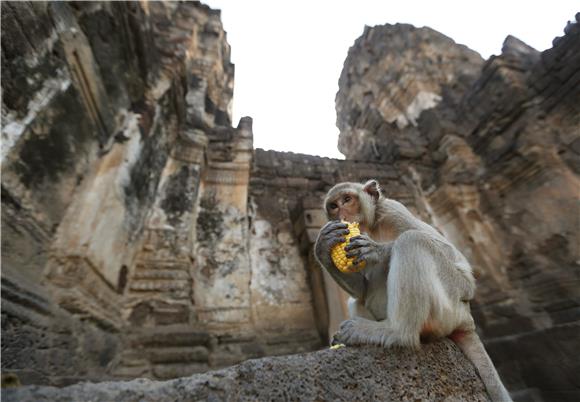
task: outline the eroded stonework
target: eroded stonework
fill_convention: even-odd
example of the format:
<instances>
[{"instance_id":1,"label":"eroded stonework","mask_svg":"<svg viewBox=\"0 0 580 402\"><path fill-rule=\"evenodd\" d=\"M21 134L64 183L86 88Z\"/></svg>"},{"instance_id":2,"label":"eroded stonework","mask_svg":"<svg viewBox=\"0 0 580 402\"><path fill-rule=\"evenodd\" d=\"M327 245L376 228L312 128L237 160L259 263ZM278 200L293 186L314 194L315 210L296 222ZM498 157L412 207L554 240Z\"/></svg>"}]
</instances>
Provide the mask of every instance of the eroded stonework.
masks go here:
<instances>
[{"instance_id":1,"label":"eroded stonework","mask_svg":"<svg viewBox=\"0 0 580 402\"><path fill-rule=\"evenodd\" d=\"M401 25L367 28L348 53L337 96L339 147L348 159L342 160L253 149L251 117L232 125L233 64L218 12L196 2L2 2L2 370L25 384L65 385L83 380L150 378L171 379L236 364L249 358L312 351L323 347L346 314L346 295L313 260L312 246L326 219L320 205L324 194L335 182L378 179L388 196L397 199L448 236L468 256L478 276L479 288L473 311L482 335L504 381L517 400L577 400L580 297L578 195L580 111L580 31L578 23L570 23L551 49L541 53L509 36L500 55L484 61L473 51L430 29Z\"/></svg>"},{"instance_id":2,"label":"eroded stonework","mask_svg":"<svg viewBox=\"0 0 580 402\"><path fill-rule=\"evenodd\" d=\"M2 207L3 367L24 383L65 384L83 379L134 378L138 376L173 378L229 365L251 357L313 350L323 345L314 324L308 280L290 234L280 240L288 250L273 250L275 240L267 237L259 249L269 256L251 262L249 241L255 231L248 208L248 187L253 154L251 118L243 118L235 128L230 124L234 69L229 60L230 50L217 12L199 3L96 3L6 3L2 4L3 75ZM261 270L276 267L276 275L289 273L286 265L293 266L294 285L287 287ZM40 28L29 35L23 24L35 24Z\"/></svg>"},{"instance_id":3,"label":"eroded stonework","mask_svg":"<svg viewBox=\"0 0 580 402\"><path fill-rule=\"evenodd\" d=\"M48 401L55 402L75 400L108 401L235 401L293 400L308 401L332 400L345 402L368 400L438 400L480 402L489 401L482 383L474 368L451 341L445 340L428 345L419 353L407 350L389 351L372 346L319 351L314 353L256 359L225 369L168 381L154 381L143 379L122 382L92 383L82 383L63 388L47 387L26 387L2 391L2 400L7 401ZM424 386L425 381L429 383L429 387Z\"/></svg>"}]
</instances>

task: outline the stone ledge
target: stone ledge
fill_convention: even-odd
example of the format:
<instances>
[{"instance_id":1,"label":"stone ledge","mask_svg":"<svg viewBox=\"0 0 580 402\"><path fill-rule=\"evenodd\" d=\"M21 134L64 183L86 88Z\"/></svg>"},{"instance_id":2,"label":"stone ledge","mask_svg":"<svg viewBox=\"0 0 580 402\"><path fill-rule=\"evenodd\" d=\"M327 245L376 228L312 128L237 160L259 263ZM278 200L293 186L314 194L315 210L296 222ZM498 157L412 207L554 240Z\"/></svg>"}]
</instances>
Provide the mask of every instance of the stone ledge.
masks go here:
<instances>
[{"instance_id":1,"label":"stone ledge","mask_svg":"<svg viewBox=\"0 0 580 402\"><path fill-rule=\"evenodd\" d=\"M123 382L83 383L63 388L31 386L2 390L2 401L76 401L80 400L103 401L193 401L203 400L220 401L263 401L267 400L336 401L378 400L389 401L443 400L448 401L487 401L488 397L474 367L451 341L445 340L425 345L420 351L402 350L386 350L370 346L362 347L348 347L335 350L328 349L312 353L250 360L230 368L168 381L156 381L141 379Z\"/></svg>"}]
</instances>

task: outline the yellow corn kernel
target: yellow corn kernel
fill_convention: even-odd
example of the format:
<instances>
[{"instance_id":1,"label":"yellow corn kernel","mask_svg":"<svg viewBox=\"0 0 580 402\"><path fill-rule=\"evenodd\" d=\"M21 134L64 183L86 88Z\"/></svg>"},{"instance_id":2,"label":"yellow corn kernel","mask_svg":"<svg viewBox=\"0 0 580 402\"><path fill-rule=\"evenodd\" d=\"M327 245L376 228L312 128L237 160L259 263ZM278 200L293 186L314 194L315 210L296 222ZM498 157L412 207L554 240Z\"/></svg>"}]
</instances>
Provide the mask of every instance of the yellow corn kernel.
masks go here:
<instances>
[{"instance_id":1,"label":"yellow corn kernel","mask_svg":"<svg viewBox=\"0 0 580 402\"><path fill-rule=\"evenodd\" d=\"M334 246L331 250L331 256L332 260L337 268L342 272L348 273L353 272L357 272L365 268L366 262L364 261L353 267L353 262L355 258L347 258L346 253L344 249L350 242L350 238L356 236L360 235L359 223L357 222L351 223L343 221L343 223L349 224L348 225L349 234L345 235L346 241L338 244Z\"/></svg>"}]
</instances>

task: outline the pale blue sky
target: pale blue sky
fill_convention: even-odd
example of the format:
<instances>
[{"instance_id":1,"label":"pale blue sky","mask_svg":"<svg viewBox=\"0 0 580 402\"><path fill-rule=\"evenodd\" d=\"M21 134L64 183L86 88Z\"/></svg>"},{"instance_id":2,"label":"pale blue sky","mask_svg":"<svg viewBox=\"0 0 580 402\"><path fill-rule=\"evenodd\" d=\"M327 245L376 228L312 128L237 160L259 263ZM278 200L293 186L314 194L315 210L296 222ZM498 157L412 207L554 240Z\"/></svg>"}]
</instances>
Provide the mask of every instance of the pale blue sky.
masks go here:
<instances>
[{"instance_id":1,"label":"pale blue sky","mask_svg":"<svg viewBox=\"0 0 580 402\"><path fill-rule=\"evenodd\" d=\"M554 37L563 35L564 26L580 9L578 0L527 1L491 0L486 1L342 0L329 1L315 0L272 1L260 0L204 0L210 7L222 10L222 19L232 50L232 61L236 66L233 110L235 126L241 116L250 115L254 120L254 147L342 158L337 149L338 130L335 125L334 99L338 88L338 80L348 49L362 33L365 24L370 26L398 22L430 27L473 49L486 58L493 54L499 54L504 38L510 34L539 50L549 48Z\"/></svg>"}]
</instances>

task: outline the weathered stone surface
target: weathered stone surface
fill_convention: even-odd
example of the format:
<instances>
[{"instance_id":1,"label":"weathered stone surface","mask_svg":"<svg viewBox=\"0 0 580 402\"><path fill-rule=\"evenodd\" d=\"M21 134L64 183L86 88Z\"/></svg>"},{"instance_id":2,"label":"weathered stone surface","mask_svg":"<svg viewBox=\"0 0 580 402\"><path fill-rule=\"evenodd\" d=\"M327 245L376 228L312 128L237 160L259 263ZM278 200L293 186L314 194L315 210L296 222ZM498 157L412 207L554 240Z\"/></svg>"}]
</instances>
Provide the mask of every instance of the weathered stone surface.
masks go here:
<instances>
[{"instance_id":1,"label":"weathered stone surface","mask_svg":"<svg viewBox=\"0 0 580 402\"><path fill-rule=\"evenodd\" d=\"M366 26L363 34L350 49L339 81L339 91L336 97L337 125L340 130L339 150L350 159L363 159L391 163L398 158L421 159L428 151L429 139L420 134L417 124L422 113L443 102L452 108L458 103L464 90L470 86L479 73L483 61L477 53L463 46L455 44L451 39L427 27L419 28L404 24L371 27Z\"/></svg>"},{"instance_id":2,"label":"weathered stone surface","mask_svg":"<svg viewBox=\"0 0 580 402\"><path fill-rule=\"evenodd\" d=\"M325 220L320 201L334 182L378 179L387 193L446 234L470 259L480 280L473 312L500 373L517 400L577 400L580 294L577 187L580 168L579 23L570 23L551 49L541 53L508 36L501 55L487 60L431 29L401 25L367 28L348 54L337 97L339 144L347 161L252 149L252 119L243 117L236 128L232 124L233 66L218 12L196 2L2 2L2 371L24 384L66 385L83 380L181 377L235 364L250 358L313 351L323 347L346 313L345 295L314 261L311 248ZM272 380L276 369L313 394L350 399L349 382L301 383L305 372L317 374L299 363L303 358L334 379L349 369L362 385L369 361L387 369L400 360L448 358L458 352L446 343L447 353L429 345L417 356L402 352L365 353L361 362L349 350L256 362L198 380L149 384L151 395L180 395L181 384L209 396L214 379L224 375L224 393L248 372L260 381ZM423 396L440 365L417 368L424 380L406 391ZM397 400L403 388L390 389L388 378L353 392L386 392ZM447 396L472 389L469 383L440 390ZM96 395L116 399L99 385L85 385Z\"/></svg>"},{"instance_id":3,"label":"weathered stone surface","mask_svg":"<svg viewBox=\"0 0 580 402\"><path fill-rule=\"evenodd\" d=\"M211 172L204 171L207 161L212 168L215 158L205 153L228 141L232 158L217 160L247 179L251 149L251 125L244 120L238 129L230 127L233 68L218 13L199 3L18 3L2 3L2 60L3 78L2 133L2 285L3 368L18 374L24 383L67 383L79 378L151 375L159 360L157 349L141 353L142 359L132 359L137 351L125 348L137 336L149 337L152 330L168 327L173 335L197 328L207 331L193 306L197 288L206 285L195 280L193 271L195 232L200 189ZM208 360L207 353L183 354L186 361ZM65 341L71 351L59 359L60 343ZM231 146L233 136L239 136L239 146ZM92 351L98 344L102 350L99 356ZM166 346L170 355L173 346L170 341ZM226 130L230 137L219 137ZM124 366L125 359L134 371Z\"/></svg>"},{"instance_id":4,"label":"weathered stone surface","mask_svg":"<svg viewBox=\"0 0 580 402\"><path fill-rule=\"evenodd\" d=\"M473 366L449 340L427 345L419 352L400 350L388 351L374 347L350 348L327 350L309 354L251 360L227 369L164 382L140 379L127 382L84 383L60 389L48 387L26 387L19 389L2 390L3 401L74 401L79 400L104 401L246 401L287 401L291 400L310 401L406 401L429 400L464 401L487 401L488 397Z\"/></svg>"},{"instance_id":5,"label":"weathered stone surface","mask_svg":"<svg viewBox=\"0 0 580 402\"><path fill-rule=\"evenodd\" d=\"M197 2L177 3L144 2L2 3L2 59L3 79L2 132L2 285L3 370L17 375L23 384L42 383L61 385L82 379L151 377L171 378L234 364L250 357L311 351L323 343L316 329L307 272L290 223L283 231L265 229L269 222L251 220L248 204L249 181L253 155L251 118L242 118L237 127L231 125L233 67L218 12Z\"/></svg>"}]
</instances>

